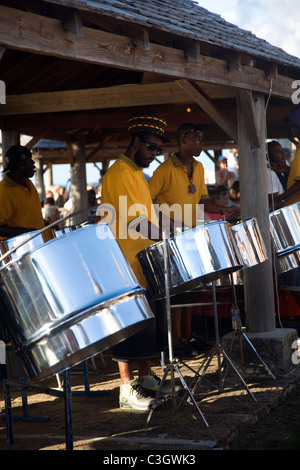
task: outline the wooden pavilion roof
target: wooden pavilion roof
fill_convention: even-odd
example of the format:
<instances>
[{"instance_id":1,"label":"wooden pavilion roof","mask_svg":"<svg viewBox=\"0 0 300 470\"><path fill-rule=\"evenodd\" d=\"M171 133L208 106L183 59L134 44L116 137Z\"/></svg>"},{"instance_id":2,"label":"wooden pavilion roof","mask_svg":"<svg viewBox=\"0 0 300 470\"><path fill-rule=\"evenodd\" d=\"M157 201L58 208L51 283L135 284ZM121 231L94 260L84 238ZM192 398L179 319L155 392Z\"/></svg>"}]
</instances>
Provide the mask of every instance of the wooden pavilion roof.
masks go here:
<instances>
[{"instance_id":1,"label":"wooden pavilion roof","mask_svg":"<svg viewBox=\"0 0 300 470\"><path fill-rule=\"evenodd\" d=\"M43 138L66 143L63 149L51 148L41 150L45 164L72 162L68 144L79 134L85 134L87 161L98 162L115 157L128 143L126 120L133 111L140 110L162 113L168 120L167 134L171 141L166 148L172 152L176 147L176 127L186 121L201 123L205 130L205 148L210 149L237 147L237 131L236 100L240 91L264 93L266 98L268 138L291 138L290 131L284 120L293 105L291 98L293 92L292 85L299 77L300 59L292 56L252 34L229 23L190 0L105 0L101 1L81 0L0 0L0 78L6 85L6 104L0 104L0 129L13 129L33 137L28 145L32 147Z\"/></svg>"}]
</instances>

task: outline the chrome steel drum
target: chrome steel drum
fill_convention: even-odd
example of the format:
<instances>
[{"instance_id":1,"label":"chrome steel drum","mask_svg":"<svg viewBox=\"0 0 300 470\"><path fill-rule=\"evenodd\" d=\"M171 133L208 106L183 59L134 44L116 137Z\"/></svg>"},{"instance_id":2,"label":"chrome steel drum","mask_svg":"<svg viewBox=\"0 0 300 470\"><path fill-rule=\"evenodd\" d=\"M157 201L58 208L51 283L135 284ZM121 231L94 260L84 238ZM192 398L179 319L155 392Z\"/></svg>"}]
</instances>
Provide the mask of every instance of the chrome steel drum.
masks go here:
<instances>
[{"instance_id":1,"label":"chrome steel drum","mask_svg":"<svg viewBox=\"0 0 300 470\"><path fill-rule=\"evenodd\" d=\"M230 227L231 232L235 241L236 245L242 259L244 268L249 268L261 263L268 259L267 251L256 219L252 217L252 219L238 223Z\"/></svg>"},{"instance_id":2,"label":"chrome steel drum","mask_svg":"<svg viewBox=\"0 0 300 470\"><path fill-rule=\"evenodd\" d=\"M243 267L243 263L232 236L228 223L224 221L217 221L201 225L176 235L168 240L167 245L169 260L170 273L169 277L170 281L170 295L174 295L178 293L192 289L216 280L223 276L236 271ZM156 299L165 297L164 255L163 242L159 242L141 251L137 256L140 263L147 282L147 286L151 296Z\"/></svg>"},{"instance_id":3,"label":"chrome steel drum","mask_svg":"<svg viewBox=\"0 0 300 470\"><path fill-rule=\"evenodd\" d=\"M77 364L121 341L146 326L149 321L153 321L153 316L145 297L145 289L141 289L132 270L107 224L100 224L79 229L41 245L7 264L0 271L0 296L2 303L1 309L16 350L24 361L27 373L33 379L40 380L60 372Z\"/></svg>"},{"instance_id":4,"label":"chrome steel drum","mask_svg":"<svg viewBox=\"0 0 300 470\"><path fill-rule=\"evenodd\" d=\"M65 227L62 229L56 230L55 232L55 236L58 237L69 234L70 233L73 231L74 231L74 229L70 227Z\"/></svg>"},{"instance_id":5,"label":"chrome steel drum","mask_svg":"<svg viewBox=\"0 0 300 470\"><path fill-rule=\"evenodd\" d=\"M0 241L0 256L2 257L4 254L13 249L16 248L11 254L6 257L0 262L0 266L3 266L12 260L17 258L21 256L27 252L56 237L55 231L50 229L40 233L38 230L30 232L25 233L9 239Z\"/></svg>"},{"instance_id":6,"label":"chrome steel drum","mask_svg":"<svg viewBox=\"0 0 300 470\"><path fill-rule=\"evenodd\" d=\"M276 272L277 276L278 275L291 271L300 267L300 250L295 251L294 246L293 248L284 250L281 254L275 256Z\"/></svg>"},{"instance_id":7,"label":"chrome steel drum","mask_svg":"<svg viewBox=\"0 0 300 470\"><path fill-rule=\"evenodd\" d=\"M270 229L275 253L279 255L283 254L286 250L287 254L291 253L290 249L299 250L300 248L300 203L296 203L289 206L284 207L269 214L270 224Z\"/></svg>"},{"instance_id":8,"label":"chrome steel drum","mask_svg":"<svg viewBox=\"0 0 300 470\"><path fill-rule=\"evenodd\" d=\"M247 268L250 268L263 262L268 259L267 251L256 219L254 218L238 223L230 227L231 232L243 263L243 267L244 268L232 274L232 280L230 276L224 276L216 281L216 287L228 287L232 285L244 285L243 274L243 270Z\"/></svg>"},{"instance_id":9,"label":"chrome steel drum","mask_svg":"<svg viewBox=\"0 0 300 470\"><path fill-rule=\"evenodd\" d=\"M244 285L243 274L243 269L239 269L241 270L232 273L232 280L230 275L223 276L215 281L215 286L219 288L224 288L228 289L228 288L232 287L232 283L235 286L240 286ZM204 285L211 288L212 287L212 283L211 283Z\"/></svg>"}]
</instances>

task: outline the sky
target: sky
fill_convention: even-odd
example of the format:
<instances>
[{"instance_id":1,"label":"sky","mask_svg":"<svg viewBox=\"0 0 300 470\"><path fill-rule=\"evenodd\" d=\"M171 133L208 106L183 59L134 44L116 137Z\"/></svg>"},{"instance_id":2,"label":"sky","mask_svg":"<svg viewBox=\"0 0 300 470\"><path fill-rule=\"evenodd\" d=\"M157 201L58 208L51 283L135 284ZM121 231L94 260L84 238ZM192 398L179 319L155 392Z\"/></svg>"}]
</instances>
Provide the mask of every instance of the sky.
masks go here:
<instances>
[{"instance_id":1,"label":"sky","mask_svg":"<svg viewBox=\"0 0 300 470\"><path fill-rule=\"evenodd\" d=\"M300 30L299 9L297 0L197 0L200 6L223 17L227 21L243 29L250 31L258 37L264 39L273 45L279 47L294 56L300 57ZM70 175L69 165L54 165L53 175L55 184L66 185ZM88 184L97 183L99 178L99 171L91 164L87 164L87 180ZM213 172L213 166L208 158L202 153L200 158L210 179ZM158 164L153 163L147 172L150 176Z\"/></svg>"},{"instance_id":2,"label":"sky","mask_svg":"<svg viewBox=\"0 0 300 470\"><path fill-rule=\"evenodd\" d=\"M227 21L243 29L250 31L258 37L264 39L273 45L279 47L294 56L300 57L300 32L299 5L297 0L197 0L200 6L223 17Z\"/></svg>"}]
</instances>

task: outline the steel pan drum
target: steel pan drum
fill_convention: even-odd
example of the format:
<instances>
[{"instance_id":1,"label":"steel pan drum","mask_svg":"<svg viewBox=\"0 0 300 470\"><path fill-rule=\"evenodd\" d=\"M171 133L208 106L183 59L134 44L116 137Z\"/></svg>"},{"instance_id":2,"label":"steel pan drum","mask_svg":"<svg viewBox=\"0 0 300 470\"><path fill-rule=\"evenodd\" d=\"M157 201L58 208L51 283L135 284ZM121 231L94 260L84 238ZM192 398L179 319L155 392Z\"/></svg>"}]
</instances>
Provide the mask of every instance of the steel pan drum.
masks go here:
<instances>
[{"instance_id":1,"label":"steel pan drum","mask_svg":"<svg viewBox=\"0 0 300 470\"><path fill-rule=\"evenodd\" d=\"M25 233L9 239L0 241L0 256L2 257L4 254L13 249L16 248L11 254L6 257L0 262L0 267L6 264L12 260L17 258L21 256L27 252L56 237L55 231L50 229L40 233L38 230L30 232Z\"/></svg>"},{"instance_id":2,"label":"steel pan drum","mask_svg":"<svg viewBox=\"0 0 300 470\"><path fill-rule=\"evenodd\" d=\"M58 237L66 235L72 232L73 230L74 232L74 229L70 227L65 227L62 229L56 230L55 232L55 236Z\"/></svg>"},{"instance_id":3,"label":"steel pan drum","mask_svg":"<svg viewBox=\"0 0 300 470\"><path fill-rule=\"evenodd\" d=\"M282 255L285 251L289 255L294 248L295 251L300 249L300 203L296 203L289 206L284 207L269 214L271 237L272 235L274 251L278 255Z\"/></svg>"},{"instance_id":4,"label":"steel pan drum","mask_svg":"<svg viewBox=\"0 0 300 470\"><path fill-rule=\"evenodd\" d=\"M256 219L253 218L246 221L241 222L230 227L231 232L235 241L239 252L243 262L244 268L249 268L261 263L268 259L267 251Z\"/></svg>"},{"instance_id":5,"label":"steel pan drum","mask_svg":"<svg viewBox=\"0 0 300 470\"><path fill-rule=\"evenodd\" d=\"M295 251L294 246L293 248L285 250L280 254L275 256L276 272L277 276L278 275L291 271L300 267L300 249Z\"/></svg>"},{"instance_id":6,"label":"steel pan drum","mask_svg":"<svg viewBox=\"0 0 300 470\"><path fill-rule=\"evenodd\" d=\"M232 273L232 280L230 275L223 276L216 280L214 285L218 288L223 288L227 289L232 287L232 284L236 286L240 285L240 286L244 285L243 274L243 269L239 269L241 270ZM211 290L212 284L213 283L208 283L210 284L205 284L204 288L205 287L209 287Z\"/></svg>"},{"instance_id":7,"label":"steel pan drum","mask_svg":"<svg viewBox=\"0 0 300 470\"><path fill-rule=\"evenodd\" d=\"M145 290L140 287L131 268L107 225L102 223L97 225L79 229L41 245L7 264L0 269L0 296L2 303L1 309L16 350L23 360L28 375L35 380L40 380L65 370L97 354L133 334L153 320L153 315L145 297Z\"/></svg>"},{"instance_id":8,"label":"steel pan drum","mask_svg":"<svg viewBox=\"0 0 300 470\"><path fill-rule=\"evenodd\" d=\"M228 223L224 221L217 221L201 225L176 235L168 240L167 244L169 259L170 277L170 295L174 295L181 292L187 291L216 280L223 276L236 271L243 267L243 263L232 236ZM164 298L165 294L164 257L163 242L158 242L143 250L137 256L145 277L150 295L155 299Z\"/></svg>"},{"instance_id":9,"label":"steel pan drum","mask_svg":"<svg viewBox=\"0 0 300 470\"><path fill-rule=\"evenodd\" d=\"M227 287L231 286L233 281L234 285L244 285L243 276L243 270L244 269L253 267L267 260L268 258L267 251L256 219L252 218L238 223L230 227L231 232L243 263L243 269L236 272L232 273L232 281L230 276L225 276L216 281L216 287Z\"/></svg>"}]
</instances>

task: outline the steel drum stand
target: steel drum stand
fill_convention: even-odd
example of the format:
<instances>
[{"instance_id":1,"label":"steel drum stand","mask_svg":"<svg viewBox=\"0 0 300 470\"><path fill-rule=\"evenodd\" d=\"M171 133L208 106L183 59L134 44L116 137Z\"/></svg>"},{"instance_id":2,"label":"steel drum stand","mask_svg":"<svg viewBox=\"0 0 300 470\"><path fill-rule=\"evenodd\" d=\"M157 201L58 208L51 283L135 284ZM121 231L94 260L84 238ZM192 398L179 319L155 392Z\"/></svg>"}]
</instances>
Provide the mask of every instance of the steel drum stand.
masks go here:
<instances>
[{"instance_id":1,"label":"steel drum stand","mask_svg":"<svg viewBox=\"0 0 300 470\"><path fill-rule=\"evenodd\" d=\"M238 325L236 330L233 330L232 335L232 339L229 352L230 353L232 352L233 344L235 339L238 338L239 342L240 352L241 363L243 367L245 364L244 358L243 343L243 339L244 339L254 352L267 372L272 378L276 380L276 378L265 362L263 360L256 349L243 330L240 323L238 321ZM237 308L237 302L236 293L234 285L233 278L232 274L230 275L231 279L232 289L233 290L234 304L235 308Z\"/></svg>"},{"instance_id":2,"label":"steel drum stand","mask_svg":"<svg viewBox=\"0 0 300 470\"><path fill-rule=\"evenodd\" d=\"M222 390L224 385L225 380L228 367L230 365L247 391L254 401L257 401L244 380L233 362L221 343L220 340L218 324L219 319L217 310L216 289L215 281L213 281L212 285L213 307L214 317L215 337L216 343L210 354L197 371L195 377L198 377L197 381L193 388L193 394L196 388L200 383L210 364L214 356L217 355L219 380L219 389ZM230 348L230 352L231 354L234 339L238 336L240 349L241 361L244 362L244 356L242 339L245 339L257 356L271 377L275 379L275 377L258 353L254 346L240 327L236 330L233 330L233 335ZM230 275L234 298L234 304L237 308L237 302L232 273ZM222 375L222 356L227 363L223 377ZM196 378L192 382L193 384Z\"/></svg>"},{"instance_id":3,"label":"steel drum stand","mask_svg":"<svg viewBox=\"0 0 300 470\"><path fill-rule=\"evenodd\" d=\"M172 400L172 408L174 413L177 408L175 389L175 372L177 372L179 378L184 388L190 399L195 406L206 426L210 427L206 420L184 378L178 366L178 361L173 356L172 324L171 319L170 293L169 284L169 272L168 251L166 245L165 233L163 236L164 267L165 281L166 305L168 340L169 362L165 367L164 375L160 383L153 403L150 409L147 420L148 425L153 413L153 412L157 406L171 398ZM161 392L166 380L166 376L170 373L172 388L172 396L159 400ZM185 403L191 404L189 401Z\"/></svg>"},{"instance_id":4,"label":"steel drum stand","mask_svg":"<svg viewBox=\"0 0 300 470\"><path fill-rule=\"evenodd\" d=\"M225 350L220 340L218 323L219 321L217 306L216 295L216 288L215 281L213 281L212 284L213 309L214 317L215 339L215 345L212 349L211 352L200 367L196 373L197 381L193 388L193 394L196 388L200 383L206 372L212 360L215 355L217 356L218 367L219 385L218 389L221 391L223 390L225 375L223 379L222 369L223 361L227 361L228 365L230 365L238 377L244 387L248 393L253 399L255 401L257 401L231 359Z\"/></svg>"},{"instance_id":5,"label":"steel drum stand","mask_svg":"<svg viewBox=\"0 0 300 470\"><path fill-rule=\"evenodd\" d=\"M55 389L37 386L32 384L25 384L21 382L9 379L3 379L5 406L6 423L7 441L8 449L12 450L14 445L13 426L13 420L11 400L11 392L10 388L11 386L25 390L29 390L61 398L64 400L65 418L65 426L66 450L73 450L73 438L72 415L72 396L70 380L70 370L66 370L64 373L64 386L62 391Z\"/></svg>"}]
</instances>

